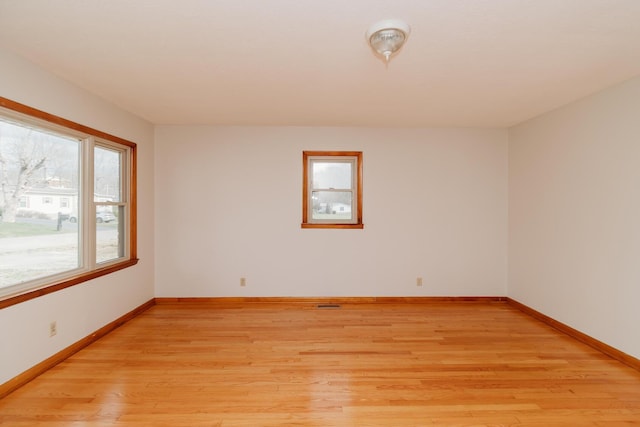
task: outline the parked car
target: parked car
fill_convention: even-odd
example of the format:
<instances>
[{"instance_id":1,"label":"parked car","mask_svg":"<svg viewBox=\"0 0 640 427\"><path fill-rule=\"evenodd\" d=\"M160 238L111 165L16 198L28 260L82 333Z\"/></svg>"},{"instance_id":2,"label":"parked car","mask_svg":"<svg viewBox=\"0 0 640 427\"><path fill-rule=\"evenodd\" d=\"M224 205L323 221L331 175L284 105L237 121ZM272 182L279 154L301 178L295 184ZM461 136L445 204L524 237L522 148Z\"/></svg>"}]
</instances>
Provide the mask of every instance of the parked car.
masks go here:
<instances>
[{"instance_id":1,"label":"parked car","mask_svg":"<svg viewBox=\"0 0 640 427\"><path fill-rule=\"evenodd\" d=\"M96 215L96 222L99 223L106 222L106 223L117 220L116 219L116 218L112 213L108 212L98 212Z\"/></svg>"},{"instance_id":2,"label":"parked car","mask_svg":"<svg viewBox=\"0 0 640 427\"><path fill-rule=\"evenodd\" d=\"M96 222L99 223L106 223L111 222L116 220L116 216L109 212L97 212L96 215ZM78 222L77 221L77 217L73 214L69 216L69 222L74 223Z\"/></svg>"}]
</instances>

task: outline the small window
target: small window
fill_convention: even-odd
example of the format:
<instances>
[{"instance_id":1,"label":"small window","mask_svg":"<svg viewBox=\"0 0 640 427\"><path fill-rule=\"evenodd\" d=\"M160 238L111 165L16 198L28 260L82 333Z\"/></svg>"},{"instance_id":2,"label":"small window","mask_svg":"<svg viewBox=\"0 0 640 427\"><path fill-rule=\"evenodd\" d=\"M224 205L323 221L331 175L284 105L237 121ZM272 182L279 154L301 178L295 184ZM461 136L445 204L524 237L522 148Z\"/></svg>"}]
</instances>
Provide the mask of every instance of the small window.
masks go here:
<instances>
[{"instance_id":1,"label":"small window","mask_svg":"<svg viewBox=\"0 0 640 427\"><path fill-rule=\"evenodd\" d=\"M46 196L44 197L43 198L43 204L52 204L53 202L53 198L51 197Z\"/></svg>"},{"instance_id":2,"label":"small window","mask_svg":"<svg viewBox=\"0 0 640 427\"><path fill-rule=\"evenodd\" d=\"M123 179L126 175L124 171L126 155L126 149L105 142L95 146L94 155L94 202L96 206L96 220L98 224L96 236L96 262L101 263L108 262L122 258L126 256L126 230L124 226L127 222L123 220L127 217L128 204L122 196L126 190ZM110 231L101 233L100 230L108 230Z\"/></svg>"},{"instance_id":3,"label":"small window","mask_svg":"<svg viewBox=\"0 0 640 427\"><path fill-rule=\"evenodd\" d=\"M363 228L362 217L362 152L337 152L303 151L303 213L302 228Z\"/></svg>"}]
</instances>

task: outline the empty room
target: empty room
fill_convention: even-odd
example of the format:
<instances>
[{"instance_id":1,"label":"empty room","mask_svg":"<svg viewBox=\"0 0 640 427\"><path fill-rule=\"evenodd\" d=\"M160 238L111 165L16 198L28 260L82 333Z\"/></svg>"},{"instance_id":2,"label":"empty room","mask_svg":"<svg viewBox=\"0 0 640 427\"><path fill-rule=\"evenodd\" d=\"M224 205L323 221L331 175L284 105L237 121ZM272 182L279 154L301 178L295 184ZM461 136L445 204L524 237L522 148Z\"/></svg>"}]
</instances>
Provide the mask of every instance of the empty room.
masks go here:
<instances>
[{"instance_id":1,"label":"empty room","mask_svg":"<svg viewBox=\"0 0 640 427\"><path fill-rule=\"evenodd\" d=\"M640 424L640 0L249 0L0 0L0 426L609 426Z\"/></svg>"}]
</instances>

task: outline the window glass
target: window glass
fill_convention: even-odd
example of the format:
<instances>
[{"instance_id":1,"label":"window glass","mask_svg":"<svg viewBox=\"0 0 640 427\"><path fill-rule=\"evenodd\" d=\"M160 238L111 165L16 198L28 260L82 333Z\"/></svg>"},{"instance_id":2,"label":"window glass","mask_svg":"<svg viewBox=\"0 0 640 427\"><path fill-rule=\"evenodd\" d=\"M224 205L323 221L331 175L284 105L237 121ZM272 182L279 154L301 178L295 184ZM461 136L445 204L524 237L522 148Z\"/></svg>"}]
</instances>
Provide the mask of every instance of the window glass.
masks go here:
<instances>
[{"instance_id":1,"label":"window glass","mask_svg":"<svg viewBox=\"0 0 640 427\"><path fill-rule=\"evenodd\" d=\"M303 151L303 228L363 228L362 219L362 152L337 152Z\"/></svg>"},{"instance_id":2,"label":"window glass","mask_svg":"<svg viewBox=\"0 0 640 427\"><path fill-rule=\"evenodd\" d=\"M121 152L116 150L98 146L94 151L94 200L97 202L117 202L121 201Z\"/></svg>"},{"instance_id":3,"label":"window glass","mask_svg":"<svg viewBox=\"0 0 640 427\"><path fill-rule=\"evenodd\" d=\"M125 216L124 207L120 202L122 202L122 190L121 186L122 170L122 151L113 148L102 146L96 146L94 152L94 200L96 207L96 262L101 263L112 261L125 256L124 245L125 238L123 225Z\"/></svg>"},{"instance_id":4,"label":"window glass","mask_svg":"<svg viewBox=\"0 0 640 427\"><path fill-rule=\"evenodd\" d=\"M0 288L14 285L66 271L77 269L80 265L80 254L78 224L69 223L68 218L78 210L78 187L80 144L79 139L41 131L32 127L0 119Z\"/></svg>"},{"instance_id":5,"label":"window glass","mask_svg":"<svg viewBox=\"0 0 640 427\"><path fill-rule=\"evenodd\" d=\"M352 193L343 191L312 191L312 198L313 202L312 217L315 220L341 220L339 221L350 220L352 217Z\"/></svg>"},{"instance_id":6,"label":"window glass","mask_svg":"<svg viewBox=\"0 0 640 427\"><path fill-rule=\"evenodd\" d=\"M124 245L124 231L122 227L125 221L117 221L124 216L124 206L113 206L111 207L103 207L97 212L96 219L96 262L102 263L120 258L125 256Z\"/></svg>"},{"instance_id":7,"label":"window glass","mask_svg":"<svg viewBox=\"0 0 640 427\"><path fill-rule=\"evenodd\" d=\"M0 309L68 287L136 264L135 166L136 144L125 140L0 97Z\"/></svg>"},{"instance_id":8,"label":"window glass","mask_svg":"<svg viewBox=\"0 0 640 427\"><path fill-rule=\"evenodd\" d=\"M313 179L312 188L319 189L348 189L352 188L352 162L335 162L318 160L312 162L313 174Z\"/></svg>"}]
</instances>

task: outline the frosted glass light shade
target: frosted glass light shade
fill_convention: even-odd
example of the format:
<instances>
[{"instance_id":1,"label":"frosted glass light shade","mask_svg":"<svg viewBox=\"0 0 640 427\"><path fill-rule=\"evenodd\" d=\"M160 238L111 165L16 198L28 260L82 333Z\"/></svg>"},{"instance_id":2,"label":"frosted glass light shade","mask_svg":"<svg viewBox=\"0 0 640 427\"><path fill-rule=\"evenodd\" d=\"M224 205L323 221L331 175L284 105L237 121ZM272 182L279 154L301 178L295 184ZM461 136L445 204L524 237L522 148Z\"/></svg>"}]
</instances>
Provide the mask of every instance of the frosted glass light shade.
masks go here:
<instances>
[{"instance_id":1,"label":"frosted glass light shade","mask_svg":"<svg viewBox=\"0 0 640 427\"><path fill-rule=\"evenodd\" d=\"M383 57L388 64L392 55L396 53L404 44L410 33L410 29L409 25L399 20L385 20L377 23L371 26L366 33L366 37L373 50L379 55Z\"/></svg>"}]
</instances>

